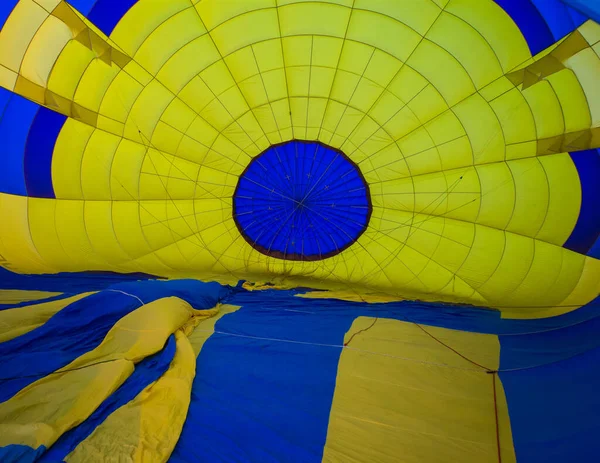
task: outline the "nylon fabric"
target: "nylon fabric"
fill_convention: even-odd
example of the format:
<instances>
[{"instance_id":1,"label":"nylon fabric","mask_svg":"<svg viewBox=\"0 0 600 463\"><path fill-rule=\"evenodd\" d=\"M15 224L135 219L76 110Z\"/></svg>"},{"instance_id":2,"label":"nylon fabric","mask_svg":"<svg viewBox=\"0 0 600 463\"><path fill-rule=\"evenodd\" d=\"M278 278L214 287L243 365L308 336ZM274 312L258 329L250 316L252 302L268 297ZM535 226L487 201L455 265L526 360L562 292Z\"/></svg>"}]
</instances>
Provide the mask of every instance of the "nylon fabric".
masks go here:
<instances>
[{"instance_id":1,"label":"nylon fabric","mask_svg":"<svg viewBox=\"0 0 600 463\"><path fill-rule=\"evenodd\" d=\"M491 306L511 314L548 311L547 315L576 309L595 298L600 288L589 279L584 289L579 284L590 267L586 259L600 231L593 209L594 191L588 168L590 153L600 146L600 96L598 89L597 23L562 1L471 0L396 2L337 1L227 2L87 1L21 0L10 12L0 32L0 86L4 88L0 130L10 141L4 161L7 175L0 178L0 216L12 225L0 233L0 252L7 267L22 273L102 271L137 272L171 278L197 277L231 283L241 279L278 279L284 284L390 293L396 297ZM295 167L285 156L262 167L258 190L245 188L243 175L270 148L318 143L343 153L364 180L366 199L354 188L336 200L339 184L327 181L341 169L316 169L313 181L307 161ZM281 199L261 200L279 190L301 191L301 184L314 185L308 210L301 200L281 210ZM240 217L233 211L238 201L249 201ZM327 166L324 151L311 166ZM373 214L360 214L368 202ZM329 25L315 19L331 18Z\"/></svg>"},{"instance_id":2,"label":"nylon fabric","mask_svg":"<svg viewBox=\"0 0 600 463\"><path fill-rule=\"evenodd\" d=\"M132 400L113 413L66 457L65 462L84 462L92 460L117 461L127 458L134 462L162 462L167 460L176 444L185 420L190 398L191 387L195 372L195 356L187 336L179 329L175 334L176 342L176 352L169 368L157 381L149 385Z\"/></svg>"},{"instance_id":3,"label":"nylon fabric","mask_svg":"<svg viewBox=\"0 0 600 463\"><path fill-rule=\"evenodd\" d=\"M42 445L49 447L65 432L84 420L133 373L135 363L163 348L168 336L187 323L194 314L194 309L182 299L171 297L155 301L141 307L119 320L96 349L81 356L54 374L33 383L21 390L13 397L0 405L0 416L2 416L0 446L12 444L25 445L35 449ZM7 461L17 461L13 456L9 455ZM60 396L52 393L57 391L61 391ZM49 403L46 397L54 397Z\"/></svg>"},{"instance_id":4,"label":"nylon fabric","mask_svg":"<svg viewBox=\"0 0 600 463\"><path fill-rule=\"evenodd\" d=\"M598 456L600 283L600 2L575 0L1 0L0 13L0 461L234 461L247 462L396 461L534 462L595 461Z\"/></svg>"},{"instance_id":5,"label":"nylon fabric","mask_svg":"<svg viewBox=\"0 0 600 463\"><path fill-rule=\"evenodd\" d=\"M0 311L0 343L4 342L22 335L29 332L42 325L56 313L72 303L73 303L94 293L84 293L82 294L53 301L36 304L22 308L15 308Z\"/></svg>"}]
</instances>

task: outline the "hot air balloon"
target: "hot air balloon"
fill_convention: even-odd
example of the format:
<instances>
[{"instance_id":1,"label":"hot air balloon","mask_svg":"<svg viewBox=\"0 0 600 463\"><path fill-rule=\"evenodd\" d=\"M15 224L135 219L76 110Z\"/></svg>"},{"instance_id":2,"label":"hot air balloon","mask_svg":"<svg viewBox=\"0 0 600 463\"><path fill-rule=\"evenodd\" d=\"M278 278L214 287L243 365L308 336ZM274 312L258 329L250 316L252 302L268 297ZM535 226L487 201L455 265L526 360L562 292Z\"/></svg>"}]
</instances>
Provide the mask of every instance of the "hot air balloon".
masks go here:
<instances>
[{"instance_id":1,"label":"hot air balloon","mask_svg":"<svg viewBox=\"0 0 600 463\"><path fill-rule=\"evenodd\" d=\"M600 7L593 1L572 0L2 0L0 10L0 460L4 462L474 462L597 462L600 370Z\"/></svg>"}]
</instances>

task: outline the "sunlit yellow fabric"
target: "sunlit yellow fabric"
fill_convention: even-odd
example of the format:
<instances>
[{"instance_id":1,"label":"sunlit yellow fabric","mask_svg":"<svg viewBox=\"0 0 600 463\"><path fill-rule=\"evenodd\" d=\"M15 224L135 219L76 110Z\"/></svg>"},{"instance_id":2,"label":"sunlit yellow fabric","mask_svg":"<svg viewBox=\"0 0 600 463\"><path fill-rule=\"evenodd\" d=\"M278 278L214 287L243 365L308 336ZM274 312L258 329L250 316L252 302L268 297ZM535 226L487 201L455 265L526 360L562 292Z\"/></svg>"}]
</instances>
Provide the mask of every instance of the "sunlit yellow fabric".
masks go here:
<instances>
[{"instance_id":1,"label":"sunlit yellow fabric","mask_svg":"<svg viewBox=\"0 0 600 463\"><path fill-rule=\"evenodd\" d=\"M81 356L63 368L27 386L10 399L0 405L0 446L15 444L25 445L35 449L42 445L49 447L66 431L84 420L113 392L122 384L133 371L135 363L163 348L168 336L190 321L196 312L186 301L170 296L145 305L125 316L114 325L97 348Z\"/></svg>"},{"instance_id":2,"label":"sunlit yellow fabric","mask_svg":"<svg viewBox=\"0 0 600 463\"><path fill-rule=\"evenodd\" d=\"M521 316L547 309L554 314L575 309L570 300L587 302L600 291L600 275L586 257L561 247L576 224L581 204L581 189L576 169L567 152L600 146L599 54L594 49L598 26L590 21L559 43L533 58L522 34L512 19L491 0L385 2L366 0L277 1L138 1L107 37L64 2L21 0L0 33L0 85L68 116L54 150L52 178L57 200L0 196L0 220L11 225L0 230L0 252L9 268L23 272L100 270L137 271L172 277L188 276L257 279L280 277L291 282L391 293L395 296L464 302L492 307ZM232 196L239 176L251 160L270 145L293 139L317 140L342 150L359 166L372 191L373 214L368 228L355 244L334 257L318 262L284 262L257 252L241 236L232 218ZM586 267L597 279L584 292L578 284Z\"/></svg>"},{"instance_id":3,"label":"sunlit yellow fabric","mask_svg":"<svg viewBox=\"0 0 600 463\"><path fill-rule=\"evenodd\" d=\"M500 346L497 336L464 332L432 327L420 328L415 324L393 320L359 317L344 338L348 344L341 354L323 461L327 462L348 461L407 462L455 462L494 463L499 462L496 432L496 419L493 381L496 380L496 399L502 462L516 462L507 405L501 382L498 378L466 360L451 349L486 368L494 369L498 367Z\"/></svg>"},{"instance_id":4,"label":"sunlit yellow fabric","mask_svg":"<svg viewBox=\"0 0 600 463\"><path fill-rule=\"evenodd\" d=\"M0 290L0 304L9 304L14 303L16 304L22 302L32 301L58 296L63 293L58 292L40 291L18 290Z\"/></svg>"},{"instance_id":5,"label":"sunlit yellow fabric","mask_svg":"<svg viewBox=\"0 0 600 463\"><path fill-rule=\"evenodd\" d=\"M65 461L70 462L105 461L121 461L125 458L129 461L142 463L149 462L166 462L179 438L186 416L190 400L191 388L195 373L195 355L187 336L179 329L175 334L176 338L176 352L169 368L158 380L145 388L137 397L114 412L68 455Z\"/></svg>"},{"instance_id":6,"label":"sunlit yellow fabric","mask_svg":"<svg viewBox=\"0 0 600 463\"><path fill-rule=\"evenodd\" d=\"M94 293L89 292L62 299L39 304L30 305L26 307L0 310L0 343L9 340L26 333L42 325L51 317L56 313L72 303ZM41 294L54 294L41 292L40 291L39 298L46 297Z\"/></svg>"}]
</instances>

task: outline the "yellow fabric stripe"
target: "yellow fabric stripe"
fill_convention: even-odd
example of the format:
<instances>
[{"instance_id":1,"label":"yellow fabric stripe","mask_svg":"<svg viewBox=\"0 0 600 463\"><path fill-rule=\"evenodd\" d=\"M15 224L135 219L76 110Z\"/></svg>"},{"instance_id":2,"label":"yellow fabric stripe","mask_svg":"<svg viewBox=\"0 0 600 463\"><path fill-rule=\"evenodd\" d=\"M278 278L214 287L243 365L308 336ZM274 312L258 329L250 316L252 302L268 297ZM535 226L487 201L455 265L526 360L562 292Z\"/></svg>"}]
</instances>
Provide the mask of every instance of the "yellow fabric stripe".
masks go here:
<instances>
[{"instance_id":1,"label":"yellow fabric stripe","mask_svg":"<svg viewBox=\"0 0 600 463\"><path fill-rule=\"evenodd\" d=\"M0 342L4 342L24 334L42 325L55 314L70 304L90 295L95 292L87 292L67 298L29 306L4 310L0 311ZM37 295L39 298L48 297L43 294L61 294L30 291L26 291L26 293L35 293L31 296ZM1 291L0 296L5 292Z\"/></svg>"},{"instance_id":2,"label":"yellow fabric stripe","mask_svg":"<svg viewBox=\"0 0 600 463\"><path fill-rule=\"evenodd\" d=\"M190 400L191 388L195 373L195 356L192 346L183 331L179 330L175 334L177 342L175 356L167 372L155 382L148 386L132 401L123 406L113 413L66 457L66 462L113 461L122 461L125 457L128 461L144 463L167 461L177 442L185 421Z\"/></svg>"},{"instance_id":3,"label":"yellow fabric stripe","mask_svg":"<svg viewBox=\"0 0 600 463\"><path fill-rule=\"evenodd\" d=\"M203 312L189 321L184 327L176 332L177 348L175 356L168 371L156 382L146 387L134 400L117 410L86 439L82 442L67 456L66 461L72 463L98 460L107 461L117 461L125 455L133 462L160 462L167 461L177 442L184 423L189 405L192 384L195 374L196 358L205 342L214 332L215 323L223 316L238 310L240 306L218 305L216 308Z\"/></svg>"},{"instance_id":4,"label":"yellow fabric stripe","mask_svg":"<svg viewBox=\"0 0 600 463\"><path fill-rule=\"evenodd\" d=\"M20 290L14 290L8 289L6 290L0 290L0 304L16 304L21 302L32 301L48 298L60 295L63 293L57 292L38 291Z\"/></svg>"},{"instance_id":5,"label":"yellow fabric stripe","mask_svg":"<svg viewBox=\"0 0 600 463\"><path fill-rule=\"evenodd\" d=\"M498 455L493 384L494 375L462 358L443 343L475 362L487 368L496 369L499 361L499 343L497 336L456 331L442 328L424 327L401 321L360 317L353 324L345 339L348 346L343 350L340 360L323 461L362 462L366 461L415 463L420 462L451 462L498 463ZM503 463L516 461L504 393L500 380L496 377L496 386L501 454Z\"/></svg>"},{"instance_id":6,"label":"yellow fabric stripe","mask_svg":"<svg viewBox=\"0 0 600 463\"><path fill-rule=\"evenodd\" d=\"M122 384L133 371L135 363L161 350L169 335L190 321L197 312L186 302L173 296L155 301L143 306L119 320L107 334L102 343L94 350L83 355L55 373L32 383L6 402L0 404L0 446L16 444L37 448L41 445L48 447L54 443L59 436L84 420L113 392Z\"/></svg>"}]
</instances>

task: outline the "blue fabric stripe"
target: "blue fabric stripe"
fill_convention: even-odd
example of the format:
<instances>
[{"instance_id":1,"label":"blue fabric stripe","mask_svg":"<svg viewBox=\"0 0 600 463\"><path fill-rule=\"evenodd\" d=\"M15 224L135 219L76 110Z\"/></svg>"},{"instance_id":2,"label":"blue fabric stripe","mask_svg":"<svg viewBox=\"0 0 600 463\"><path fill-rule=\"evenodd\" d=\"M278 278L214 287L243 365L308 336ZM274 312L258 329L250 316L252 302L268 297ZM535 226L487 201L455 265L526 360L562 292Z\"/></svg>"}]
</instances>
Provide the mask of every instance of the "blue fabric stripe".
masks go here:
<instances>
[{"instance_id":1,"label":"blue fabric stripe","mask_svg":"<svg viewBox=\"0 0 600 463\"><path fill-rule=\"evenodd\" d=\"M514 447L518 462L536 462L553 463L576 462L596 462L600 453L600 422L598 418L600 414L600 371L597 367L600 363L600 349L597 348L571 358L536 368L509 372L501 372L499 375L503 385L509 409ZM505 338L501 338L501 368L510 368L511 364L506 358L511 349ZM548 346L538 345L537 349L542 350Z\"/></svg>"},{"instance_id":2,"label":"blue fabric stripe","mask_svg":"<svg viewBox=\"0 0 600 463\"><path fill-rule=\"evenodd\" d=\"M557 41L561 39L578 27L585 21L585 18L580 17L578 21L574 21L574 19L569 12L570 8L559 0L531 0L535 5L547 24L553 36L555 41Z\"/></svg>"},{"instance_id":3,"label":"blue fabric stripe","mask_svg":"<svg viewBox=\"0 0 600 463\"><path fill-rule=\"evenodd\" d=\"M543 16L530 0L495 0L498 5L505 10L517 25L525 38L532 54L535 55L554 43L555 41L551 31Z\"/></svg>"},{"instance_id":4,"label":"blue fabric stripe","mask_svg":"<svg viewBox=\"0 0 600 463\"><path fill-rule=\"evenodd\" d=\"M3 27L19 0L2 0L0 3L0 29Z\"/></svg>"},{"instance_id":5,"label":"blue fabric stripe","mask_svg":"<svg viewBox=\"0 0 600 463\"><path fill-rule=\"evenodd\" d=\"M75 302L58 312L43 325L24 335L0 344L0 402L7 400L24 387L66 365L81 355L92 350L99 345L107 333L117 321L141 305L140 298L145 304L160 298L172 296L179 297L187 301L196 309L208 309L213 307L231 290L216 283L204 283L193 280L178 280L168 282L150 281L120 284Z\"/></svg>"},{"instance_id":6,"label":"blue fabric stripe","mask_svg":"<svg viewBox=\"0 0 600 463\"><path fill-rule=\"evenodd\" d=\"M0 138L2 142L0 149L0 192L17 195L26 196L27 192L25 181L24 162L25 148L29 131L38 110L40 106L4 89L0 89L1 98L4 106L0 123Z\"/></svg>"},{"instance_id":7,"label":"blue fabric stripe","mask_svg":"<svg viewBox=\"0 0 600 463\"><path fill-rule=\"evenodd\" d=\"M68 0L68 3L72 6L78 11L86 17L94 6L97 0Z\"/></svg>"},{"instance_id":8,"label":"blue fabric stripe","mask_svg":"<svg viewBox=\"0 0 600 463\"><path fill-rule=\"evenodd\" d=\"M116 410L132 400L147 386L158 380L169 367L176 350L175 336L171 335L162 351L143 360L135 366L135 370L129 378L110 396L94 412L90 417L78 426L66 432L57 441L38 461L50 463L55 463L63 460L78 444L84 440Z\"/></svg>"},{"instance_id":9,"label":"blue fabric stripe","mask_svg":"<svg viewBox=\"0 0 600 463\"><path fill-rule=\"evenodd\" d=\"M87 272L65 273L33 275L18 274L0 267L0 289L10 289L33 290L72 293L79 293L104 289L111 285L124 282L140 280L156 279L159 277L140 273L122 274L110 272Z\"/></svg>"},{"instance_id":10,"label":"blue fabric stripe","mask_svg":"<svg viewBox=\"0 0 600 463\"><path fill-rule=\"evenodd\" d=\"M31 126L25 150L24 164L25 168L25 177L27 188L27 192L29 196L45 198L55 198L52 180L52 158L55 145L60 132L67 118L66 116L42 107L39 110Z\"/></svg>"},{"instance_id":11,"label":"blue fabric stripe","mask_svg":"<svg viewBox=\"0 0 600 463\"><path fill-rule=\"evenodd\" d=\"M99 28L103 32L107 35L110 35L120 20L138 0L97 0L95 4L87 16L87 18Z\"/></svg>"},{"instance_id":12,"label":"blue fabric stripe","mask_svg":"<svg viewBox=\"0 0 600 463\"><path fill-rule=\"evenodd\" d=\"M564 3L568 5L582 14L596 21L596 22L600 22L600 0L560 0Z\"/></svg>"},{"instance_id":13,"label":"blue fabric stripe","mask_svg":"<svg viewBox=\"0 0 600 463\"><path fill-rule=\"evenodd\" d=\"M0 461L4 463L33 463L45 452L45 447L41 446L36 449L22 445L13 444L4 447L0 447Z\"/></svg>"},{"instance_id":14,"label":"blue fabric stripe","mask_svg":"<svg viewBox=\"0 0 600 463\"><path fill-rule=\"evenodd\" d=\"M192 391L192 400L181 436L170 460L174 462L206 461L215 462L243 461L320 463L325 443L341 348L315 345L274 342L267 340L223 335L216 332L205 344L197 360L197 369ZM281 338L306 342L341 345L354 316L339 313L334 316L311 312L281 311L281 295L268 293L236 295L227 302L237 305L244 304L239 311L225 316L216 324L216 331L266 338ZM287 299L294 299L288 292Z\"/></svg>"},{"instance_id":15,"label":"blue fabric stripe","mask_svg":"<svg viewBox=\"0 0 600 463\"><path fill-rule=\"evenodd\" d=\"M581 186L581 193L582 199L579 217L575 226L570 236L564 244L565 248L584 254L587 254L598 239L600 232L600 208L598 208L598 201L600 197L600 151L595 149L570 153L572 159L577 169Z\"/></svg>"}]
</instances>

